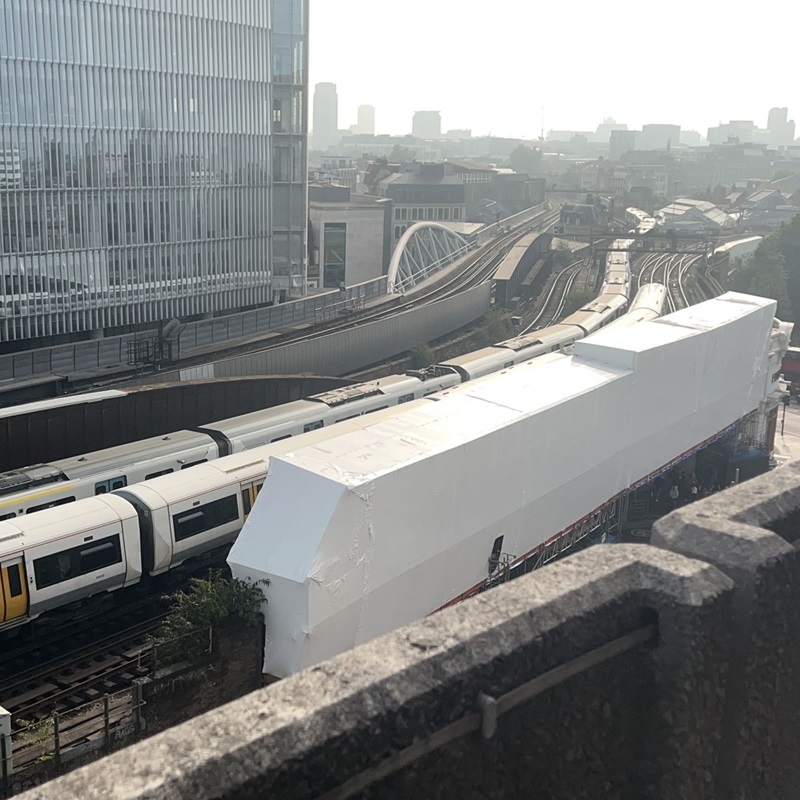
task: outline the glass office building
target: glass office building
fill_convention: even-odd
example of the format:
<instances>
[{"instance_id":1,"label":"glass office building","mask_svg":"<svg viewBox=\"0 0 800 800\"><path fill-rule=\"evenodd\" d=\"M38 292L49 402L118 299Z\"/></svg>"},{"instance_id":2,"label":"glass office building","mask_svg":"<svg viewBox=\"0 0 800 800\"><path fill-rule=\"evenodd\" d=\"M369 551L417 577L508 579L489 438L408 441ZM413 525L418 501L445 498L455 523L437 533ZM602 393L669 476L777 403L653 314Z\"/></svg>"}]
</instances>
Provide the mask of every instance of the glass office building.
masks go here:
<instances>
[{"instance_id":1,"label":"glass office building","mask_svg":"<svg viewBox=\"0 0 800 800\"><path fill-rule=\"evenodd\" d=\"M307 0L0 0L0 341L119 330L175 317L183 319L252 307L303 289L306 260Z\"/></svg>"}]
</instances>

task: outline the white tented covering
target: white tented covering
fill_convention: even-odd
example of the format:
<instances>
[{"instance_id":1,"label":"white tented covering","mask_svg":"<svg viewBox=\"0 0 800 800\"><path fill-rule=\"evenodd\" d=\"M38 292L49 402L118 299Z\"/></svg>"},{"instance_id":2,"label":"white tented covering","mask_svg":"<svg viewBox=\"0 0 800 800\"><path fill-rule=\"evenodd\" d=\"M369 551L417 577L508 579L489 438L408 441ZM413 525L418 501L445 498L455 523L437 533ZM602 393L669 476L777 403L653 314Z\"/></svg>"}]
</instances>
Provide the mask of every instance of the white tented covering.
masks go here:
<instances>
[{"instance_id":1,"label":"white tented covering","mask_svg":"<svg viewBox=\"0 0 800 800\"><path fill-rule=\"evenodd\" d=\"M638 481L758 408L771 386L768 359L775 302L732 293L660 319L617 331L608 330L575 344L574 356L550 355L407 405L404 412L306 447L299 438L297 450L272 459L267 481L228 559L236 577L267 581L265 672L283 677L433 612L486 579L493 546L502 535L502 553L521 558Z\"/></svg>"}]
</instances>

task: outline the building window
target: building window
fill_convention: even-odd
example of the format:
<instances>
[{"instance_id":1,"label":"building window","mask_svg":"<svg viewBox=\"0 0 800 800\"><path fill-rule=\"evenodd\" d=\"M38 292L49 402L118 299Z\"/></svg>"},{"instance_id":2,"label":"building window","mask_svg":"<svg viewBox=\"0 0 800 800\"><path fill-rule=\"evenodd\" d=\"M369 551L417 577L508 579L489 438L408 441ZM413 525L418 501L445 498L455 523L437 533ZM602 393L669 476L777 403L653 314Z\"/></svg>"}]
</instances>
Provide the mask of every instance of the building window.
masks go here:
<instances>
[{"instance_id":1,"label":"building window","mask_svg":"<svg viewBox=\"0 0 800 800\"><path fill-rule=\"evenodd\" d=\"M346 272L346 223L324 223L324 256L323 260L324 270L324 288L336 288L345 282Z\"/></svg>"},{"instance_id":2,"label":"building window","mask_svg":"<svg viewBox=\"0 0 800 800\"><path fill-rule=\"evenodd\" d=\"M395 226L394 238L398 240L401 236L401 227L399 226Z\"/></svg>"},{"instance_id":3,"label":"building window","mask_svg":"<svg viewBox=\"0 0 800 800\"><path fill-rule=\"evenodd\" d=\"M460 209L458 208L454 208L453 211L453 219L455 220L459 220L460 218Z\"/></svg>"}]
</instances>

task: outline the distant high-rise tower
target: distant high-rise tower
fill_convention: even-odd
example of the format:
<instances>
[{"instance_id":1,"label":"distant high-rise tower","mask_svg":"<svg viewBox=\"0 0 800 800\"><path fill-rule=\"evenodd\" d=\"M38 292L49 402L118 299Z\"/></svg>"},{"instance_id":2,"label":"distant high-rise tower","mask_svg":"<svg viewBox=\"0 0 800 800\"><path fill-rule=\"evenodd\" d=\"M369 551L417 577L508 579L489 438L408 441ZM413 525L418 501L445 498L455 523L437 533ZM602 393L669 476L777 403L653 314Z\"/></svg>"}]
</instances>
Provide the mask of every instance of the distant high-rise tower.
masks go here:
<instances>
[{"instance_id":1,"label":"distant high-rise tower","mask_svg":"<svg viewBox=\"0 0 800 800\"><path fill-rule=\"evenodd\" d=\"M768 122L767 126L768 130L773 131L779 130L781 126L785 125L788 119L788 108L784 107L780 108L776 107L771 109L768 114Z\"/></svg>"},{"instance_id":2,"label":"distant high-rise tower","mask_svg":"<svg viewBox=\"0 0 800 800\"><path fill-rule=\"evenodd\" d=\"M441 137L441 113L438 111L416 111L413 118L412 131L413 136L422 139L436 139Z\"/></svg>"},{"instance_id":3,"label":"distant high-rise tower","mask_svg":"<svg viewBox=\"0 0 800 800\"><path fill-rule=\"evenodd\" d=\"M788 120L788 108L782 107L783 108L776 107L769 110L767 127L769 132L769 138L770 144L777 146L784 145L788 145L793 143L795 132L795 122Z\"/></svg>"},{"instance_id":4,"label":"distant high-rise tower","mask_svg":"<svg viewBox=\"0 0 800 800\"><path fill-rule=\"evenodd\" d=\"M371 105L361 105L358 110L357 132L360 134L375 135L375 107Z\"/></svg>"},{"instance_id":5,"label":"distant high-rise tower","mask_svg":"<svg viewBox=\"0 0 800 800\"><path fill-rule=\"evenodd\" d=\"M318 83L315 87L313 106L313 129L312 140L315 149L325 150L339 143L338 122L338 98L336 85L332 83Z\"/></svg>"}]
</instances>

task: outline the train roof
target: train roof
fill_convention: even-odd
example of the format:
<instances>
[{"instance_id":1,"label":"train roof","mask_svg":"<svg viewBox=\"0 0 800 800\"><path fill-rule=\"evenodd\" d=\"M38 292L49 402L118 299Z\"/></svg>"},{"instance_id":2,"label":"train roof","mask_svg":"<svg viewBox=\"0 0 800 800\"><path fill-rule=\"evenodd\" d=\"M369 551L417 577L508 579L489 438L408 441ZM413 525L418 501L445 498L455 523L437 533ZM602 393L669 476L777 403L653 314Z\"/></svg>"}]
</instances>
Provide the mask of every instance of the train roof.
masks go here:
<instances>
[{"instance_id":1,"label":"train roof","mask_svg":"<svg viewBox=\"0 0 800 800\"><path fill-rule=\"evenodd\" d=\"M655 283L641 285L630 305L629 312L632 312L644 307L651 308L656 306L660 314L666 295L667 289L663 284Z\"/></svg>"},{"instance_id":2,"label":"train roof","mask_svg":"<svg viewBox=\"0 0 800 800\"><path fill-rule=\"evenodd\" d=\"M207 423L199 427L220 432L230 438L257 433L265 429L295 422L316 420L326 409L338 408L372 397L399 393L407 384L410 392L419 386L419 378L407 375L392 375L375 381L355 385L313 395L303 399L219 421Z\"/></svg>"},{"instance_id":3,"label":"train roof","mask_svg":"<svg viewBox=\"0 0 800 800\"><path fill-rule=\"evenodd\" d=\"M0 522L0 559L11 556L21 550L65 538L71 535L78 529L85 534L90 534L93 529L136 517L136 511L124 500L111 494L108 494L66 504L9 520Z\"/></svg>"},{"instance_id":4,"label":"train roof","mask_svg":"<svg viewBox=\"0 0 800 800\"><path fill-rule=\"evenodd\" d=\"M89 453L54 462L52 465L60 470L70 479L74 480L95 474L99 471L111 473L116 467L123 471L132 464L147 462L155 458L161 458L185 452L188 448L214 444L207 434L186 430L182 430L157 437L150 438ZM180 464L176 461L175 469L180 469Z\"/></svg>"},{"instance_id":5,"label":"train roof","mask_svg":"<svg viewBox=\"0 0 800 800\"><path fill-rule=\"evenodd\" d=\"M506 340L495 345L492 349L505 348L522 353L525 349L541 345L547 346L562 341L563 337L573 333L577 336L581 335L580 331L576 329L575 325L569 324L565 319L564 323L546 327L523 335Z\"/></svg>"},{"instance_id":6,"label":"train roof","mask_svg":"<svg viewBox=\"0 0 800 800\"><path fill-rule=\"evenodd\" d=\"M93 403L124 396L129 392L117 390L106 390L90 393L69 395L12 406L0 409L0 418L7 418L26 415L34 413L69 406Z\"/></svg>"}]
</instances>

